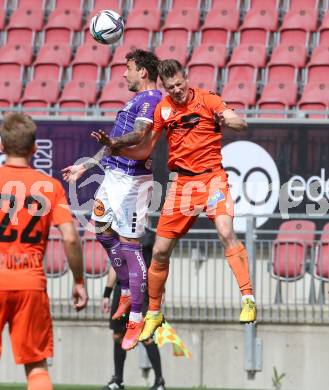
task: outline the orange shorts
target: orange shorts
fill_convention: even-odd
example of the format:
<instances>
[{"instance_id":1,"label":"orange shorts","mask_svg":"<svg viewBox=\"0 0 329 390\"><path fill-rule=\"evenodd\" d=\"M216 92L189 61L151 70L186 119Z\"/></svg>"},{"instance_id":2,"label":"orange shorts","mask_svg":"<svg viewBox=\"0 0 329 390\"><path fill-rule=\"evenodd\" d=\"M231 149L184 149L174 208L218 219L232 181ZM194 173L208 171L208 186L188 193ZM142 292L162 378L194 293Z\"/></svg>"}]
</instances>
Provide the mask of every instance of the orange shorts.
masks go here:
<instances>
[{"instance_id":1,"label":"orange shorts","mask_svg":"<svg viewBox=\"0 0 329 390\"><path fill-rule=\"evenodd\" d=\"M53 341L52 324L47 293L43 291L24 290L18 291L0 291L0 355L2 350L2 332L5 324L8 323L14 357L17 364L26 364L41 361L49 357L53 356Z\"/></svg>"},{"instance_id":2,"label":"orange shorts","mask_svg":"<svg viewBox=\"0 0 329 390\"><path fill-rule=\"evenodd\" d=\"M177 174L171 186L162 209L157 228L157 234L162 237L171 238L179 238L187 232L195 220L201 212L206 212L209 219L213 220L219 215L228 215L233 217L234 213L233 208L233 202L230 193L227 179L227 175L223 169L194 176L188 176Z\"/></svg>"}]
</instances>

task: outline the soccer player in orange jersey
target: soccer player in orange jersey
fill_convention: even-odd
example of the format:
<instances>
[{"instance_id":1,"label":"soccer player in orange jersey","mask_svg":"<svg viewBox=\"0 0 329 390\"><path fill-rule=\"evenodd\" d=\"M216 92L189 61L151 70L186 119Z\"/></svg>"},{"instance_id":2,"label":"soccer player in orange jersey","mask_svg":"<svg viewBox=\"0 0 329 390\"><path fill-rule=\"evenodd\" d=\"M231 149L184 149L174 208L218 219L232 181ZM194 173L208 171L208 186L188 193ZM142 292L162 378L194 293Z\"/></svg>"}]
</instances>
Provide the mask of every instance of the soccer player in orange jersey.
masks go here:
<instances>
[{"instance_id":1,"label":"soccer player in orange jersey","mask_svg":"<svg viewBox=\"0 0 329 390\"><path fill-rule=\"evenodd\" d=\"M52 325L48 297L46 291L46 278L43 267L43 258L46 247L50 224L56 225L62 234L65 252L75 281L72 294L74 307L78 311L85 307L88 299L83 280L83 267L81 245L68 206L64 190L59 181L29 167L29 161L35 151L36 125L29 116L19 113L6 115L0 128L1 148L6 155L6 163L0 170L0 335L0 354L2 349L1 336L4 325L8 322L14 357L17 364L24 364L29 390L49 390L53 388L48 372L46 359L53 355L53 342Z\"/></svg>"},{"instance_id":2,"label":"soccer player in orange jersey","mask_svg":"<svg viewBox=\"0 0 329 390\"><path fill-rule=\"evenodd\" d=\"M254 322L256 318L256 307L248 267L248 257L245 247L237 238L233 229L233 207L226 174L221 163L221 141L223 128L229 128L238 131L246 130L247 124L233 110L229 109L219 96L208 91L190 87L184 69L177 60L164 60L159 65L159 76L168 95L156 106L153 129L145 136L140 144L119 150L113 148L110 141L102 131L92 133L95 139L109 147L111 152L135 159L143 159L151 153L163 130L165 130L169 146L168 168L177 174L166 198L158 224L156 240L153 250L153 258L148 274L149 310L146 315L144 328L139 340L149 338L163 321L163 315L160 311L161 298L169 270L169 259L178 239L184 235L201 212L205 211L216 227L219 238L225 249L225 255L238 283L242 296L242 310L240 316L240 323Z\"/></svg>"}]
</instances>

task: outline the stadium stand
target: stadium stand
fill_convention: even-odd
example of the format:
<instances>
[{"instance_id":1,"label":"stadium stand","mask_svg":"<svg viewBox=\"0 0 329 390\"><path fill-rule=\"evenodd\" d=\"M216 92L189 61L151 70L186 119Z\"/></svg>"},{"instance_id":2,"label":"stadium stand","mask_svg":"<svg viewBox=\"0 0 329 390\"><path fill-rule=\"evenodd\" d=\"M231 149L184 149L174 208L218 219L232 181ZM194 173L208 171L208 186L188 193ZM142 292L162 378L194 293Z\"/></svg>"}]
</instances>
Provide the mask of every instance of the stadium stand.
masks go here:
<instances>
[{"instance_id":1,"label":"stadium stand","mask_svg":"<svg viewBox=\"0 0 329 390\"><path fill-rule=\"evenodd\" d=\"M329 59L328 41L329 35L329 2L314 0L237 0L233 1L219 0L87 0L23 0L11 1L1 0L0 5L0 79L21 80L23 92L30 80L58 80L60 93L66 82L83 80L94 83L96 89L109 81L116 85L123 81L126 60L125 55L136 46L152 50L162 58L174 57L187 66L192 84L219 92L225 85L233 83L233 90L238 84L249 82L256 85L256 103L241 104L259 109L288 109L290 118L309 108L327 110L327 75ZM89 21L96 12L109 7L125 17L125 35L119 44L108 47L95 43L89 33ZM276 114L263 113L259 117L280 117ZM291 89L289 95L281 96L291 82ZM310 117L324 119L325 115L311 113ZM124 98L121 88L116 88L120 93L120 102ZM96 114L99 106L91 102ZM232 90L227 85L225 91Z\"/></svg>"},{"instance_id":2,"label":"stadium stand","mask_svg":"<svg viewBox=\"0 0 329 390\"><path fill-rule=\"evenodd\" d=\"M233 108L242 110L247 109L251 106L254 106L256 103L256 84L251 82L241 82L243 81L235 83L231 82L225 85L222 92L222 96L229 106Z\"/></svg>"},{"instance_id":3,"label":"stadium stand","mask_svg":"<svg viewBox=\"0 0 329 390\"><path fill-rule=\"evenodd\" d=\"M316 225L313 221L301 220L296 220L294 221L288 221L284 222L280 225L277 237L274 242L273 249L271 274L273 278L277 279L278 283L276 292L275 303L282 303L282 299L281 282L287 282L299 280L304 276L306 269L307 255L314 242Z\"/></svg>"}]
</instances>

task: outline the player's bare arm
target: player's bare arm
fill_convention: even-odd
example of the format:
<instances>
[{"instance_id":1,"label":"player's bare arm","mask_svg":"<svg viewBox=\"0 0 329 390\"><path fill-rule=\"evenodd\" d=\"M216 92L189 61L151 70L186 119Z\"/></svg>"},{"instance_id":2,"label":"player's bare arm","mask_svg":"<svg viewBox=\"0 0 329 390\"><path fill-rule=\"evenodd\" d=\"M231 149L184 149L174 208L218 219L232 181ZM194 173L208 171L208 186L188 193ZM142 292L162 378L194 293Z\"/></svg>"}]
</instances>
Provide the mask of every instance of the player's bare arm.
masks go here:
<instances>
[{"instance_id":1,"label":"player's bare arm","mask_svg":"<svg viewBox=\"0 0 329 390\"><path fill-rule=\"evenodd\" d=\"M88 170L96 166L100 161L103 157L106 149L105 145L92 157L87 160L82 164L79 164L66 167L62 169L62 176L64 181L68 182L72 182L76 181Z\"/></svg>"},{"instance_id":2,"label":"player's bare arm","mask_svg":"<svg viewBox=\"0 0 329 390\"><path fill-rule=\"evenodd\" d=\"M91 135L95 140L105 146L109 147L109 153L112 155L116 155L120 154L120 149L139 144L145 136L145 135L149 133L152 128L152 123L144 120L139 120L137 119L134 124L134 130L131 132L120 137L112 138L110 139L106 133L101 130L92 132Z\"/></svg>"},{"instance_id":3,"label":"player's bare arm","mask_svg":"<svg viewBox=\"0 0 329 390\"><path fill-rule=\"evenodd\" d=\"M243 131L247 129L247 123L241 118L232 110L231 109L227 109L220 113L216 112L215 115L215 122L219 124L222 128L228 128L237 131Z\"/></svg>"},{"instance_id":4,"label":"player's bare arm","mask_svg":"<svg viewBox=\"0 0 329 390\"><path fill-rule=\"evenodd\" d=\"M145 160L149 157L161 135L161 132L149 131L143 138L141 142L137 145L124 148L120 150L119 155L130 159L139 160Z\"/></svg>"},{"instance_id":5,"label":"player's bare arm","mask_svg":"<svg viewBox=\"0 0 329 390\"><path fill-rule=\"evenodd\" d=\"M72 294L73 300L73 304L76 311L80 311L87 305L88 299L87 291L86 291L83 280L83 269L82 250L80 240L77 232L72 222L69 222L58 225L58 229L59 229L63 238L64 250L66 256L68 260L69 266L73 274L74 284Z\"/></svg>"}]
</instances>

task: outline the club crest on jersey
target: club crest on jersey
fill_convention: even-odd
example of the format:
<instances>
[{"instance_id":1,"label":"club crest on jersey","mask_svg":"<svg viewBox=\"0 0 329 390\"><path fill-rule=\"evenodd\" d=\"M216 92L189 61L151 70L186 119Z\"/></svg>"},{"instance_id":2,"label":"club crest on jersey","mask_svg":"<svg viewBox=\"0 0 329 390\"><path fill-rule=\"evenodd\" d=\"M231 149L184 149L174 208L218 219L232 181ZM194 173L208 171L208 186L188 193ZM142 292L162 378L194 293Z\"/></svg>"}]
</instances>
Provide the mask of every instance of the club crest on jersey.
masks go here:
<instances>
[{"instance_id":1,"label":"club crest on jersey","mask_svg":"<svg viewBox=\"0 0 329 390\"><path fill-rule=\"evenodd\" d=\"M169 107L162 107L161 110L161 115L164 120L167 120L169 117L171 113L171 108Z\"/></svg>"}]
</instances>

